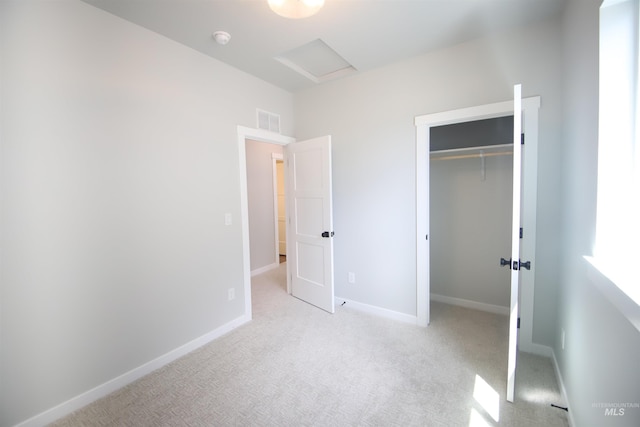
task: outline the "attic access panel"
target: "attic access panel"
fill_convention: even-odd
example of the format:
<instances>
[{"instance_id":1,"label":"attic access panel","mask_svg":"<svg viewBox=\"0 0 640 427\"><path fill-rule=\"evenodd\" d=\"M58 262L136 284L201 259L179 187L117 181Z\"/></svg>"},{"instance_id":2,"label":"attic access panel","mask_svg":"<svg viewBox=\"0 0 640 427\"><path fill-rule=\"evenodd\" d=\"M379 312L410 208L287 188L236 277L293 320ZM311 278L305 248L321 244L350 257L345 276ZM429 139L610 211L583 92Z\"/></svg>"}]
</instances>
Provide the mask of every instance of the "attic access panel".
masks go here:
<instances>
[{"instance_id":1,"label":"attic access panel","mask_svg":"<svg viewBox=\"0 0 640 427\"><path fill-rule=\"evenodd\" d=\"M467 149L512 144L513 142L513 115L501 117L430 127L430 151L454 150Z\"/></svg>"},{"instance_id":2,"label":"attic access panel","mask_svg":"<svg viewBox=\"0 0 640 427\"><path fill-rule=\"evenodd\" d=\"M321 39L317 39L273 58L312 81L318 83L337 78L352 73L356 72L356 68L352 65Z\"/></svg>"}]
</instances>

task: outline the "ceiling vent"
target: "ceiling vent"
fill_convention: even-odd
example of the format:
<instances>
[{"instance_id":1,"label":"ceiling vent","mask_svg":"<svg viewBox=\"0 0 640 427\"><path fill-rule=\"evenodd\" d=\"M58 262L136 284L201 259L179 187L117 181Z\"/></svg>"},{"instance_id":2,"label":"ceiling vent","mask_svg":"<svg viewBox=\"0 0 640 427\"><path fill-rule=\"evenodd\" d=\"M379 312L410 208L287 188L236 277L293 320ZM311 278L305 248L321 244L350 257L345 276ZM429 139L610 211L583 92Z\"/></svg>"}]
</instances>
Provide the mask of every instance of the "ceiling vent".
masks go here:
<instances>
[{"instance_id":1,"label":"ceiling vent","mask_svg":"<svg viewBox=\"0 0 640 427\"><path fill-rule=\"evenodd\" d=\"M280 133L280 116L276 114L268 112L263 110L257 109L257 128L277 133Z\"/></svg>"}]
</instances>

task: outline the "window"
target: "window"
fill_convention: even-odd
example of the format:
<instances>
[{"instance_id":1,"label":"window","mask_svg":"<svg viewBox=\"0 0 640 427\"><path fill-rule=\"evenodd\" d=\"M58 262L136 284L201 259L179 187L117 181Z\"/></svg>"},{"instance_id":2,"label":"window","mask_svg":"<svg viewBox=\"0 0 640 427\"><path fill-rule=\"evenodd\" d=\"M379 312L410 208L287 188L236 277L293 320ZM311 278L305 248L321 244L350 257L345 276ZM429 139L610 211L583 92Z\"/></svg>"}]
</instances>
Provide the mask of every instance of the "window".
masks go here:
<instances>
[{"instance_id":1,"label":"window","mask_svg":"<svg viewBox=\"0 0 640 427\"><path fill-rule=\"evenodd\" d=\"M596 242L593 255L594 263L600 271L637 304L640 305L640 241L640 145L638 141L640 134L640 98L638 92L639 0L604 0L600 10L600 90L597 211Z\"/></svg>"}]
</instances>

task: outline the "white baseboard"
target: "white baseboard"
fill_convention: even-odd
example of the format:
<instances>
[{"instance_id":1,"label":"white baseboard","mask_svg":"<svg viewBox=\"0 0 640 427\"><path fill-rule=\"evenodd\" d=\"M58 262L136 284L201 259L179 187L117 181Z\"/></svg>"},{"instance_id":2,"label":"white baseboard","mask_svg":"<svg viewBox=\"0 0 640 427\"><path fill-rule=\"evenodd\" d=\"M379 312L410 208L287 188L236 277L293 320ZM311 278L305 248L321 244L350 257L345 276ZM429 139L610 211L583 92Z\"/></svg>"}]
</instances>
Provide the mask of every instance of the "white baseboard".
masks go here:
<instances>
[{"instance_id":1,"label":"white baseboard","mask_svg":"<svg viewBox=\"0 0 640 427\"><path fill-rule=\"evenodd\" d=\"M417 324L417 316L410 315L383 308L362 303L338 297L335 297L335 304L339 306L345 303L347 307L378 316L411 324Z\"/></svg>"},{"instance_id":2,"label":"white baseboard","mask_svg":"<svg viewBox=\"0 0 640 427\"><path fill-rule=\"evenodd\" d=\"M256 269L251 271L251 277L255 276L274 269L278 267L280 263L273 263Z\"/></svg>"},{"instance_id":3,"label":"white baseboard","mask_svg":"<svg viewBox=\"0 0 640 427\"><path fill-rule=\"evenodd\" d=\"M191 341L163 355L125 373L96 387L24 421L14 427L40 427L51 423L125 386L150 373L197 349L222 336L250 320L247 316L243 315L198 338Z\"/></svg>"},{"instance_id":4,"label":"white baseboard","mask_svg":"<svg viewBox=\"0 0 640 427\"><path fill-rule=\"evenodd\" d=\"M567 407L570 407L569 403L568 396L565 386L564 382L557 360L554 350L550 348L551 352L551 356L555 372L556 377L560 391L562 400ZM575 422L573 418L571 408L567 412L569 426L572 427L576 426Z\"/></svg>"},{"instance_id":5,"label":"white baseboard","mask_svg":"<svg viewBox=\"0 0 640 427\"><path fill-rule=\"evenodd\" d=\"M507 307L489 304L463 299L435 294L429 294L432 301L440 302L452 305L462 306L462 307L503 315L509 315L509 308Z\"/></svg>"}]
</instances>

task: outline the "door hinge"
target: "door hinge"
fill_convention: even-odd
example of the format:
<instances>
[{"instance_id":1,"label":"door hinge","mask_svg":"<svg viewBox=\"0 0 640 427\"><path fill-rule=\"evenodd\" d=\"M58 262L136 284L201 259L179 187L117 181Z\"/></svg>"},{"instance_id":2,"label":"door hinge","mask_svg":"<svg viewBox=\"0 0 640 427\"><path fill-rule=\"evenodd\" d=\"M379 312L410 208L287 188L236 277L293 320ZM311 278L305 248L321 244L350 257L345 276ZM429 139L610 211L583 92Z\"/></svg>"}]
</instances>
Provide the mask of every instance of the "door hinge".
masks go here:
<instances>
[{"instance_id":1,"label":"door hinge","mask_svg":"<svg viewBox=\"0 0 640 427\"><path fill-rule=\"evenodd\" d=\"M524 145L525 143L525 134L523 133L521 133L521 145Z\"/></svg>"},{"instance_id":2,"label":"door hinge","mask_svg":"<svg viewBox=\"0 0 640 427\"><path fill-rule=\"evenodd\" d=\"M428 235L428 233L425 238L427 241L429 237Z\"/></svg>"},{"instance_id":3,"label":"door hinge","mask_svg":"<svg viewBox=\"0 0 640 427\"><path fill-rule=\"evenodd\" d=\"M517 321L517 327L519 330L520 326L520 319L518 316Z\"/></svg>"},{"instance_id":4,"label":"door hinge","mask_svg":"<svg viewBox=\"0 0 640 427\"><path fill-rule=\"evenodd\" d=\"M519 238L522 239L523 237L523 229L524 228L520 227L519 232Z\"/></svg>"}]
</instances>

